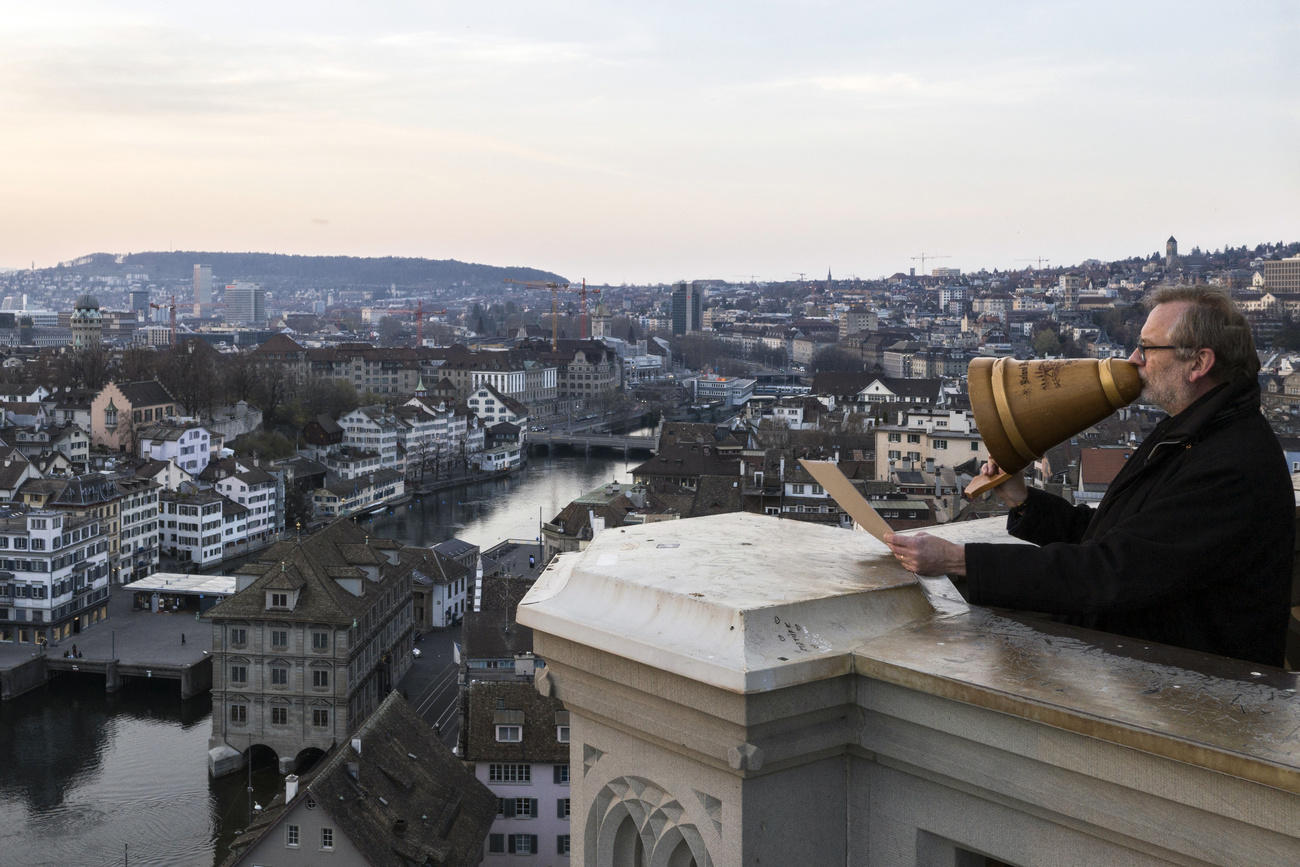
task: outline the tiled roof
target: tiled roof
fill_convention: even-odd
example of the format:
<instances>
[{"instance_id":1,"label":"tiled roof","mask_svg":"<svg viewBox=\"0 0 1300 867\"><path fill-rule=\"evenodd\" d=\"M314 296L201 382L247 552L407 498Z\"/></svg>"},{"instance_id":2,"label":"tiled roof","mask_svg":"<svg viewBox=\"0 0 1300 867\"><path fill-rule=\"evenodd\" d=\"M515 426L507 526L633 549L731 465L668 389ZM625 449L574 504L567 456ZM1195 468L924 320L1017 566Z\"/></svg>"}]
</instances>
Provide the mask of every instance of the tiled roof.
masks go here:
<instances>
[{"instance_id":1,"label":"tiled roof","mask_svg":"<svg viewBox=\"0 0 1300 867\"><path fill-rule=\"evenodd\" d=\"M558 742L556 736L557 713L564 713L564 706L555 699L542 696L530 681L472 681L464 693L467 706L467 730L463 737L466 761L479 761L564 763L569 761L569 744ZM522 715L522 741L514 743L496 742L495 729L497 715L502 711L514 711ZM518 715L512 714L511 719L519 719Z\"/></svg>"},{"instance_id":2,"label":"tiled roof","mask_svg":"<svg viewBox=\"0 0 1300 867\"><path fill-rule=\"evenodd\" d=\"M205 616L224 619L265 617L265 590L276 580L276 575L293 573L303 581L297 606L290 612L276 612L277 619L299 622L319 622L345 627L372 606L377 598L375 591L409 579L409 566L390 565L378 550L396 550L398 544L389 539L369 538L368 531L347 518L335 521L316 533L301 539L279 542L257 555L258 559L239 568L238 574L259 576L253 583L210 609ZM379 566L380 583L365 581L363 595L355 596L338 584L331 571L342 569L352 576L360 566Z\"/></svg>"},{"instance_id":3,"label":"tiled roof","mask_svg":"<svg viewBox=\"0 0 1300 867\"><path fill-rule=\"evenodd\" d=\"M143 381L120 383L115 384L134 409L177 403L163 385L156 380Z\"/></svg>"},{"instance_id":4,"label":"tiled roof","mask_svg":"<svg viewBox=\"0 0 1300 867\"><path fill-rule=\"evenodd\" d=\"M246 832L235 840L227 865L234 865L258 843L267 840L294 807L309 798L328 815L340 834L371 864L408 866L477 864L481 860L485 839L498 811L496 796L450 751L398 693L393 691L347 740L335 747L300 785L296 799L286 806L282 793Z\"/></svg>"}]
</instances>

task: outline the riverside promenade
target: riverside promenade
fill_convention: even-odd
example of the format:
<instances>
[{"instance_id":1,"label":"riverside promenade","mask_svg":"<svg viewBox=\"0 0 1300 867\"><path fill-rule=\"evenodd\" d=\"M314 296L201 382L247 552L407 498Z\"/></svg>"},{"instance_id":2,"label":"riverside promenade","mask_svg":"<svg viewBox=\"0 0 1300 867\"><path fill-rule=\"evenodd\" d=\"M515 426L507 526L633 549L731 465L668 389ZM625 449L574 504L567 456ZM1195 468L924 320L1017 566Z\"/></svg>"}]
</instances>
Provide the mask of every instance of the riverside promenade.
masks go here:
<instances>
[{"instance_id":1,"label":"riverside promenade","mask_svg":"<svg viewBox=\"0 0 1300 867\"><path fill-rule=\"evenodd\" d=\"M134 593L115 587L109 598L109 618L41 651L31 645L0 644L0 699L9 700L41 686L56 676L95 676L103 679L106 691L116 691L130 678L176 680L183 699L211 689L211 625L196 619L194 610L171 613L156 613L132 608ZM75 644L79 657L68 657Z\"/></svg>"}]
</instances>

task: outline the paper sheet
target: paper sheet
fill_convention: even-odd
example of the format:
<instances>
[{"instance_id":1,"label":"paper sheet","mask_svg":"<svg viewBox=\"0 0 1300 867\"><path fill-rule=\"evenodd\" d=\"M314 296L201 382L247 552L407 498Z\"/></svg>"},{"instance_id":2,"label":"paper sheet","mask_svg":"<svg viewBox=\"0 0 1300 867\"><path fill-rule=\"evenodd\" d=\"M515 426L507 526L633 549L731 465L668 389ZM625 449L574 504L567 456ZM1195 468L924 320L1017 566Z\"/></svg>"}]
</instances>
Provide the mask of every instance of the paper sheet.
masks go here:
<instances>
[{"instance_id":1,"label":"paper sheet","mask_svg":"<svg viewBox=\"0 0 1300 867\"><path fill-rule=\"evenodd\" d=\"M800 459L800 464L827 492L837 504L874 537L884 543L884 534L892 531L888 524L843 474L835 462Z\"/></svg>"}]
</instances>

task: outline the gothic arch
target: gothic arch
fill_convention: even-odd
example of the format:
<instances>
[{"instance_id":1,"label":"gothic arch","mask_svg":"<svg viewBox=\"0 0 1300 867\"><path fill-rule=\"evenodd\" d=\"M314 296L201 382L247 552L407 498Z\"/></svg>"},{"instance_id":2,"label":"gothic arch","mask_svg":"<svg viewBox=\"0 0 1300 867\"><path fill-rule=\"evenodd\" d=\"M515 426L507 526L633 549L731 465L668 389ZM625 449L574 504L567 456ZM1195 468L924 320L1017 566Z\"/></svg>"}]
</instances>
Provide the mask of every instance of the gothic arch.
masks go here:
<instances>
[{"instance_id":1,"label":"gothic arch","mask_svg":"<svg viewBox=\"0 0 1300 867\"><path fill-rule=\"evenodd\" d=\"M652 781L641 777L623 776L609 781L594 798L587 816L584 838L586 855L599 867L623 867L628 864L640 867L712 867L713 862L698 828L688 820L687 811L678 800Z\"/></svg>"}]
</instances>

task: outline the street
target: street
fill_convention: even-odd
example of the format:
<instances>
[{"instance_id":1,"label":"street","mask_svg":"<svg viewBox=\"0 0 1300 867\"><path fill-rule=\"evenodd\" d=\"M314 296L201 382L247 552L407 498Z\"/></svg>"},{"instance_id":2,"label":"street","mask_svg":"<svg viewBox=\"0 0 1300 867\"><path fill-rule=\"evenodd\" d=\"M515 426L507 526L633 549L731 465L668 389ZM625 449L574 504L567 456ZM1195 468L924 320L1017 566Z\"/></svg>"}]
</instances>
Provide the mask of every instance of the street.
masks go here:
<instances>
[{"instance_id":1,"label":"street","mask_svg":"<svg viewBox=\"0 0 1300 867\"><path fill-rule=\"evenodd\" d=\"M459 666L454 660L453 642L460 641L460 627L432 631L422 636L416 645L422 655L413 659L411 667L397 686L419 716L434 729L449 748L456 745L460 724L458 693L458 678Z\"/></svg>"}]
</instances>

